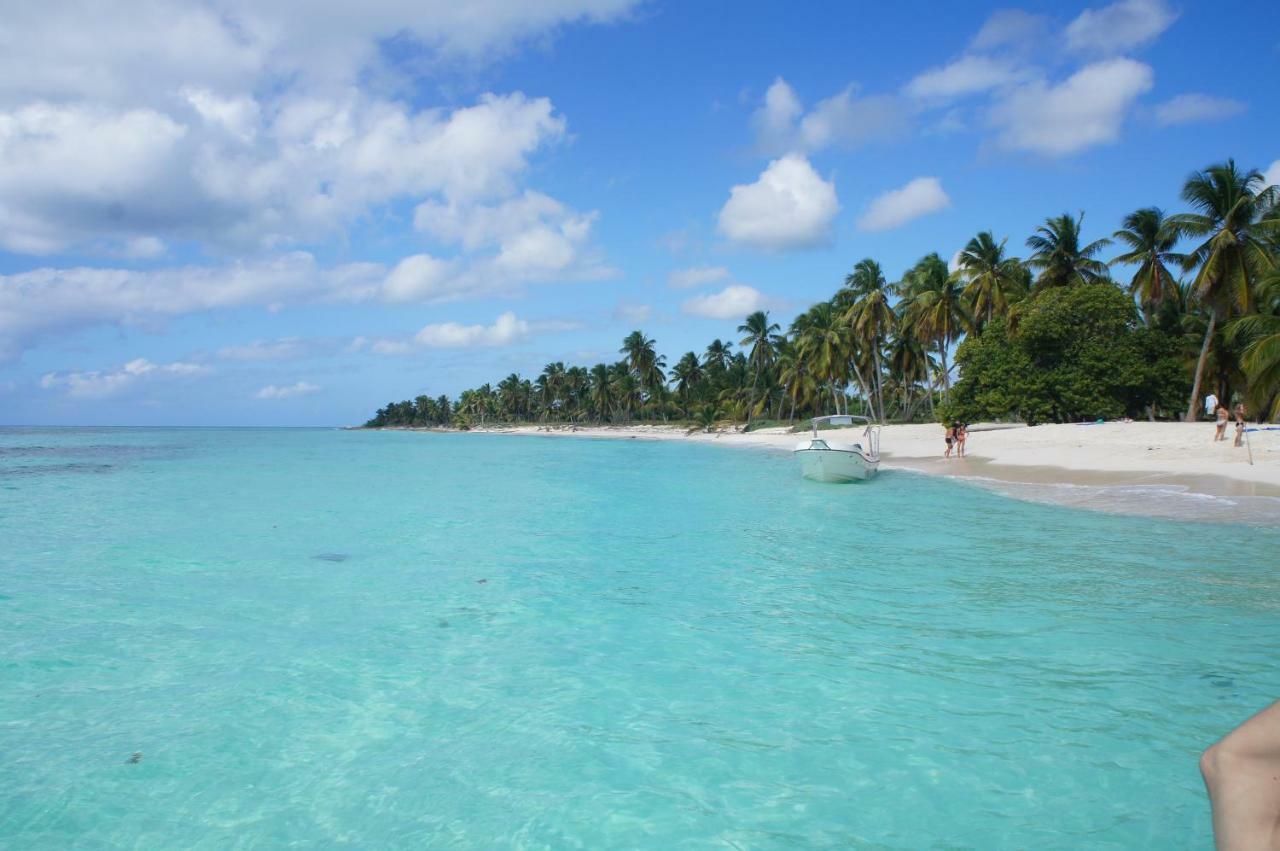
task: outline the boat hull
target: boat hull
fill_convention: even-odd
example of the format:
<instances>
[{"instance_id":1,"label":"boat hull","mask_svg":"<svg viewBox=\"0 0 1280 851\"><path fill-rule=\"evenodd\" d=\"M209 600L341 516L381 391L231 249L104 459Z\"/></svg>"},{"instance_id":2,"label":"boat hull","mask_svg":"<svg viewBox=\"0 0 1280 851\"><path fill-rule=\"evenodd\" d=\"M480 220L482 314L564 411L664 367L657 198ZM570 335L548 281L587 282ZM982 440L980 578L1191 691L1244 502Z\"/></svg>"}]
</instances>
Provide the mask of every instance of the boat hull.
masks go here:
<instances>
[{"instance_id":1,"label":"boat hull","mask_svg":"<svg viewBox=\"0 0 1280 851\"><path fill-rule=\"evenodd\" d=\"M826 448L812 448L806 447L792 452L799 462L803 477L820 482L845 483L871 479L877 471L879 458L871 458L856 450L846 450Z\"/></svg>"}]
</instances>

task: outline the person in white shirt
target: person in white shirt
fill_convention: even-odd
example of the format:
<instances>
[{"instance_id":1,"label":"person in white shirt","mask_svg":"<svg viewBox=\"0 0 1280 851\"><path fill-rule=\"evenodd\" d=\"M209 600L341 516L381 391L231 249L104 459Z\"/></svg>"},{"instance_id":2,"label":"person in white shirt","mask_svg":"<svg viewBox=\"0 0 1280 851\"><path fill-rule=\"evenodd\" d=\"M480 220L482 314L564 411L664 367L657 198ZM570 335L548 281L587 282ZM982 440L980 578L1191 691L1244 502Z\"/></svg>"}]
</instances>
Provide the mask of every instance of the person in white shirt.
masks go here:
<instances>
[{"instance_id":1,"label":"person in white shirt","mask_svg":"<svg viewBox=\"0 0 1280 851\"><path fill-rule=\"evenodd\" d=\"M1214 393L1210 392L1205 398L1204 408L1207 417L1214 417L1218 403L1218 399Z\"/></svg>"}]
</instances>

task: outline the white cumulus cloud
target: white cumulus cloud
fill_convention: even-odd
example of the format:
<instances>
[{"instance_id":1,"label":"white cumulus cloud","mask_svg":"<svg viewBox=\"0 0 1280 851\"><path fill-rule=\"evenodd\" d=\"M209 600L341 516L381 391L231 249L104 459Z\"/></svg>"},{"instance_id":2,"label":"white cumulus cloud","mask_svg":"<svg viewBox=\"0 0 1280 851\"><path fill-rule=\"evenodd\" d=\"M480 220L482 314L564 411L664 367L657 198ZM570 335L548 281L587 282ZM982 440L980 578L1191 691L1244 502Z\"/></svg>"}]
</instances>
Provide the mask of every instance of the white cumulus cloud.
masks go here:
<instances>
[{"instance_id":1,"label":"white cumulus cloud","mask_svg":"<svg viewBox=\"0 0 1280 851\"><path fill-rule=\"evenodd\" d=\"M1065 35L1068 48L1074 51L1103 54L1117 54L1152 42L1172 24L1177 15L1164 0L1120 0L1104 7L1087 9L1067 25Z\"/></svg>"},{"instance_id":2,"label":"white cumulus cloud","mask_svg":"<svg viewBox=\"0 0 1280 851\"><path fill-rule=\"evenodd\" d=\"M885 192L874 199L857 223L863 230L878 231L896 228L922 216L944 209L950 205L950 199L942 188L939 179L935 177L918 177L899 188Z\"/></svg>"},{"instance_id":3,"label":"white cumulus cloud","mask_svg":"<svg viewBox=\"0 0 1280 851\"><path fill-rule=\"evenodd\" d=\"M701 265L674 270L668 275L668 286L677 289L688 289L724 280L730 277L729 270L722 266Z\"/></svg>"},{"instance_id":4,"label":"white cumulus cloud","mask_svg":"<svg viewBox=\"0 0 1280 851\"><path fill-rule=\"evenodd\" d=\"M1046 16L1033 14L1019 9L997 10L988 17L979 31L970 42L970 49L981 51L1028 44L1036 40L1048 27L1049 21Z\"/></svg>"},{"instance_id":5,"label":"white cumulus cloud","mask_svg":"<svg viewBox=\"0 0 1280 851\"><path fill-rule=\"evenodd\" d=\"M495 347L508 345L526 340L531 334L530 323L517 317L512 311L502 313L491 325L463 325L452 322L425 325L417 334L414 340L423 346L446 348Z\"/></svg>"},{"instance_id":6,"label":"white cumulus cloud","mask_svg":"<svg viewBox=\"0 0 1280 851\"><path fill-rule=\"evenodd\" d=\"M501 314L490 325L449 322L427 324L411 337L399 338L381 338L357 337L348 345L348 351L368 351L380 355L405 355L431 348L458 348L503 347L525 342L540 334L572 331L581 328L580 323L556 319L536 320L532 321L519 318L514 312L508 311Z\"/></svg>"},{"instance_id":7,"label":"white cumulus cloud","mask_svg":"<svg viewBox=\"0 0 1280 851\"><path fill-rule=\"evenodd\" d=\"M689 299L682 304L682 311L687 314L700 317L725 320L734 319L740 320L755 311L767 308L772 304L771 300L758 290L746 285L736 284L727 287L719 292Z\"/></svg>"},{"instance_id":8,"label":"white cumulus cloud","mask_svg":"<svg viewBox=\"0 0 1280 851\"><path fill-rule=\"evenodd\" d=\"M1187 123L1221 121L1243 113L1248 108L1244 102L1230 98L1218 97L1196 93L1189 93L1177 96L1155 107L1155 117L1158 124L1168 126Z\"/></svg>"},{"instance_id":9,"label":"white cumulus cloud","mask_svg":"<svg viewBox=\"0 0 1280 851\"><path fill-rule=\"evenodd\" d=\"M1088 65L1054 86L1038 80L1018 86L996 101L989 117L998 131L998 143L1009 150L1024 150L1052 156L1067 155L1095 145L1113 142L1117 139L1123 122L1137 98L1152 88L1154 76L1150 66L1130 59L1114 59Z\"/></svg>"},{"instance_id":10,"label":"white cumulus cloud","mask_svg":"<svg viewBox=\"0 0 1280 851\"><path fill-rule=\"evenodd\" d=\"M322 390L321 386L305 381L299 381L291 385L265 385L254 394L254 398L261 400L275 400L314 395Z\"/></svg>"},{"instance_id":11,"label":"white cumulus cloud","mask_svg":"<svg viewBox=\"0 0 1280 851\"><path fill-rule=\"evenodd\" d=\"M95 371L68 371L47 373L42 376L40 384L44 389L61 389L68 398L91 400L115 396L141 383L158 379L196 376L211 372L210 367L188 362L176 362L165 364L155 364L143 357L128 362L118 369Z\"/></svg>"},{"instance_id":12,"label":"white cumulus cloud","mask_svg":"<svg viewBox=\"0 0 1280 851\"><path fill-rule=\"evenodd\" d=\"M1010 61L981 55L966 55L944 66L921 73L910 81L905 90L908 95L918 98L950 98L982 92L1008 85L1024 77L1023 73Z\"/></svg>"},{"instance_id":13,"label":"white cumulus cloud","mask_svg":"<svg viewBox=\"0 0 1280 851\"><path fill-rule=\"evenodd\" d=\"M762 103L753 114L752 121L760 150L771 155L799 152L815 152L831 146L853 148L871 142L894 138L904 131L908 122L907 109L897 98L887 95L859 96L856 87L850 86L833 96L820 101L807 114L795 90L780 76L770 86Z\"/></svg>"},{"instance_id":14,"label":"white cumulus cloud","mask_svg":"<svg viewBox=\"0 0 1280 851\"><path fill-rule=\"evenodd\" d=\"M771 161L755 183L734 186L727 201L719 213L719 231L734 243L768 250L781 250L814 246L829 239L831 223L839 209L834 183L823 180L803 156L791 154Z\"/></svg>"}]
</instances>

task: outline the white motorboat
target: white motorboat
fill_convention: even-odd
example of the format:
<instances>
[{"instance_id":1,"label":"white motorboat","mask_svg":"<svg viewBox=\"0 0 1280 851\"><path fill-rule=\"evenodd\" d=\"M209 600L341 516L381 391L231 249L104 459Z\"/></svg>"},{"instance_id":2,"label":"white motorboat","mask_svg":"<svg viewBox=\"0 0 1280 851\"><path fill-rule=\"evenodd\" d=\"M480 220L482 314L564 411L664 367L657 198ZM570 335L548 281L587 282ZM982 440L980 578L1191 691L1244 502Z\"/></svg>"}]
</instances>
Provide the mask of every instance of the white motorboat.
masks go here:
<instances>
[{"instance_id":1,"label":"white motorboat","mask_svg":"<svg viewBox=\"0 0 1280 851\"><path fill-rule=\"evenodd\" d=\"M869 479L876 474L880 460L879 449L879 426L866 417L847 415L836 415L812 418L812 436L794 446L793 455L798 459L804 477L821 482L851 482ZM819 437L818 425L851 426L858 422L867 423L863 436L863 442L851 443Z\"/></svg>"}]
</instances>

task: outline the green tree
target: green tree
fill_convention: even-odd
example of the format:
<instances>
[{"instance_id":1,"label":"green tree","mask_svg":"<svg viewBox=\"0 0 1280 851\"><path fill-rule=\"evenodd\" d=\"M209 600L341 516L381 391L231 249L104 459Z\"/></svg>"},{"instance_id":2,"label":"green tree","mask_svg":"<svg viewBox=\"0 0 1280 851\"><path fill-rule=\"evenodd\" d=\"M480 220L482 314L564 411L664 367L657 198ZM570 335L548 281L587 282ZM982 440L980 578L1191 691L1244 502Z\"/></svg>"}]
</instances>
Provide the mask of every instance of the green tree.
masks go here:
<instances>
[{"instance_id":1,"label":"green tree","mask_svg":"<svg viewBox=\"0 0 1280 851\"><path fill-rule=\"evenodd\" d=\"M956 352L963 371L951 405L940 406L943 416L968 420L993 417L1020 416L1031 423L1047 420L1066 422L1140 415L1150 407L1169 409L1185 390L1185 374L1176 355L1176 340L1158 329L1143 327L1132 299L1108 282L1045 290L1027 304L1017 331L1012 333L1002 319L995 320L984 334L967 339Z\"/></svg>"}]
</instances>

